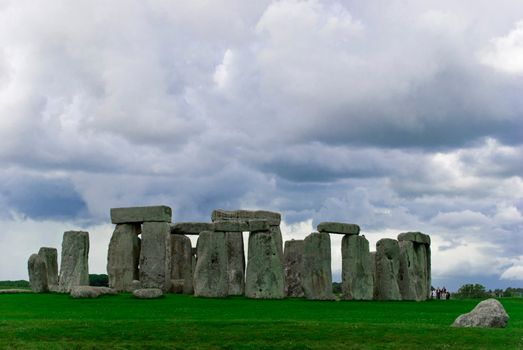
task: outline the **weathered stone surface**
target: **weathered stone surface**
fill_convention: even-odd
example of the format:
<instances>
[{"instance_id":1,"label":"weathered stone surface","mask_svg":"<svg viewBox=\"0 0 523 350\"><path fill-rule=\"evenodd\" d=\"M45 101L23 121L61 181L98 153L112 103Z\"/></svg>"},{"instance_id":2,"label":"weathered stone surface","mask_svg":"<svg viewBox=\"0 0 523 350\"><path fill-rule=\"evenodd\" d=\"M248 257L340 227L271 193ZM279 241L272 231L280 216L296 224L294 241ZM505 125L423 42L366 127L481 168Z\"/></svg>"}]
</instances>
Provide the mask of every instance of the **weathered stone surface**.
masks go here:
<instances>
[{"instance_id":1,"label":"weathered stone surface","mask_svg":"<svg viewBox=\"0 0 523 350\"><path fill-rule=\"evenodd\" d=\"M420 244L415 241L405 240L399 241L400 258L398 281L401 294L403 300L413 300L422 301L429 298L431 285L430 284L430 246L425 244Z\"/></svg>"},{"instance_id":2,"label":"weathered stone surface","mask_svg":"<svg viewBox=\"0 0 523 350\"><path fill-rule=\"evenodd\" d=\"M306 237L304 240L304 274L303 283L305 298L313 300L333 300L334 298L332 287L331 258L331 246L330 235L327 233L320 233L314 232Z\"/></svg>"},{"instance_id":3,"label":"weathered stone surface","mask_svg":"<svg viewBox=\"0 0 523 350\"><path fill-rule=\"evenodd\" d=\"M364 236L350 235L345 235L342 240L342 288L343 298L349 300L372 300L374 292L373 270L372 265L373 261L369 249L369 242Z\"/></svg>"},{"instance_id":4,"label":"weathered stone surface","mask_svg":"<svg viewBox=\"0 0 523 350\"><path fill-rule=\"evenodd\" d=\"M142 289L141 282L138 280L133 280L131 283L130 292L134 291L138 289Z\"/></svg>"},{"instance_id":5,"label":"weathered stone surface","mask_svg":"<svg viewBox=\"0 0 523 350\"><path fill-rule=\"evenodd\" d=\"M407 233L402 233L398 235L398 241L410 241L422 244L430 245L431 243L430 236L426 234L419 232L405 232Z\"/></svg>"},{"instance_id":6,"label":"weathered stone surface","mask_svg":"<svg viewBox=\"0 0 523 350\"><path fill-rule=\"evenodd\" d=\"M454 327L472 327L495 328L505 328L509 319L509 317L501 303L495 299L488 299L481 302L470 312L459 316L452 325Z\"/></svg>"},{"instance_id":7,"label":"weathered stone surface","mask_svg":"<svg viewBox=\"0 0 523 350\"><path fill-rule=\"evenodd\" d=\"M71 288L71 292L70 293L71 297L76 298L96 298L101 295L116 295L117 293L116 289L106 287L84 286L76 286Z\"/></svg>"},{"instance_id":8,"label":"weathered stone surface","mask_svg":"<svg viewBox=\"0 0 523 350\"><path fill-rule=\"evenodd\" d=\"M154 288L158 288L164 291L168 291L170 287L171 273L171 243L170 224L163 222L144 222L142 230L142 237L140 255L140 269L139 273L141 285L143 289Z\"/></svg>"},{"instance_id":9,"label":"weathered stone surface","mask_svg":"<svg viewBox=\"0 0 523 350\"><path fill-rule=\"evenodd\" d=\"M226 239L227 251L227 264L228 286L228 295L243 295L245 290L245 260L243 236L242 232L225 232Z\"/></svg>"},{"instance_id":10,"label":"weathered stone surface","mask_svg":"<svg viewBox=\"0 0 523 350\"><path fill-rule=\"evenodd\" d=\"M0 294L13 294L28 293L32 293L32 291L28 289L0 289Z\"/></svg>"},{"instance_id":11,"label":"weathered stone surface","mask_svg":"<svg viewBox=\"0 0 523 350\"><path fill-rule=\"evenodd\" d=\"M197 244L197 259L194 274L194 295L204 297L226 297L228 293L227 254L226 234L223 232L204 231L200 233Z\"/></svg>"},{"instance_id":12,"label":"weathered stone surface","mask_svg":"<svg viewBox=\"0 0 523 350\"><path fill-rule=\"evenodd\" d=\"M249 237L248 260L246 273L245 294L248 298L269 299L279 299L284 298L285 294L284 287L283 254L281 233L278 226L272 226L270 231L250 232Z\"/></svg>"},{"instance_id":13,"label":"weathered stone surface","mask_svg":"<svg viewBox=\"0 0 523 350\"><path fill-rule=\"evenodd\" d=\"M70 292L71 288L75 286L85 285L89 285L88 257L89 253L89 236L88 232L80 231L68 231L63 234L60 270L59 287L62 292Z\"/></svg>"},{"instance_id":14,"label":"weathered stone surface","mask_svg":"<svg viewBox=\"0 0 523 350\"><path fill-rule=\"evenodd\" d=\"M304 295L303 285L304 265L303 259L304 251L304 240L292 240L285 242L284 253L284 265L285 287L285 294L289 297L303 297Z\"/></svg>"},{"instance_id":15,"label":"weathered stone surface","mask_svg":"<svg viewBox=\"0 0 523 350\"><path fill-rule=\"evenodd\" d=\"M213 223L201 222L177 222L171 225L171 234L192 235L199 235L203 231L213 231L214 227Z\"/></svg>"},{"instance_id":16,"label":"weathered stone surface","mask_svg":"<svg viewBox=\"0 0 523 350\"><path fill-rule=\"evenodd\" d=\"M171 282L170 292L178 294L182 294L183 292L184 284L184 280L182 279L172 279Z\"/></svg>"},{"instance_id":17,"label":"weathered stone surface","mask_svg":"<svg viewBox=\"0 0 523 350\"><path fill-rule=\"evenodd\" d=\"M192 248L190 239L184 235L176 234L171 236L171 280L182 280L183 284L180 293L189 294L193 294L194 291L193 286L193 277L192 254Z\"/></svg>"},{"instance_id":18,"label":"weathered stone surface","mask_svg":"<svg viewBox=\"0 0 523 350\"><path fill-rule=\"evenodd\" d=\"M372 275L373 279L373 299L377 299L377 291L376 272L376 252L374 251L375 252L370 252L371 266Z\"/></svg>"},{"instance_id":19,"label":"weathered stone surface","mask_svg":"<svg viewBox=\"0 0 523 350\"><path fill-rule=\"evenodd\" d=\"M215 221L214 224L214 231L221 232L238 232L249 231L249 225L247 221L233 220L228 220L224 221Z\"/></svg>"},{"instance_id":20,"label":"weathered stone surface","mask_svg":"<svg viewBox=\"0 0 523 350\"><path fill-rule=\"evenodd\" d=\"M41 247L38 253L44 260L46 264L47 270L47 278L49 286L58 286L58 272L57 253L57 249L48 247Z\"/></svg>"},{"instance_id":21,"label":"weathered stone surface","mask_svg":"<svg viewBox=\"0 0 523 350\"><path fill-rule=\"evenodd\" d=\"M228 211L220 209L212 211L212 221L241 220L245 221L248 220L255 220L259 219L263 220L267 220L270 226L276 226L280 225L281 219L281 214L276 212L260 210L250 211L252 210L240 210Z\"/></svg>"},{"instance_id":22,"label":"weathered stone surface","mask_svg":"<svg viewBox=\"0 0 523 350\"><path fill-rule=\"evenodd\" d=\"M139 278L139 274L138 267L140 255L140 240L138 236L141 232L141 224L117 224L110 241L109 246L108 253L107 270L109 282L109 286L119 291L132 291L131 282Z\"/></svg>"},{"instance_id":23,"label":"weathered stone surface","mask_svg":"<svg viewBox=\"0 0 523 350\"><path fill-rule=\"evenodd\" d=\"M111 220L113 224L137 223L150 222L171 222L172 215L172 211L170 207L164 206L146 206L144 207L137 207L115 208L110 209Z\"/></svg>"},{"instance_id":24,"label":"weathered stone surface","mask_svg":"<svg viewBox=\"0 0 523 350\"><path fill-rule=\"evenodd\" d=\"M399 248L398 241L391 239L382 239L377 242L376 247L376 299L381 300L401 300L401 296L398 283L399 263Z\"/></svg>"},{"instance_id":25,"label":"weathered stone surface","mask_svg":"<svg viewBox=\"0 0 523 350\"><path fill-rule=\"evenodd\" d=\"M354 224L334 222L322 222L317 225L317 230L320 232L332 233L337 234L341 234L358 235L360 231L360 227L358 225Z\"/></svg>"},{"instance_id":26,"label":"weathered stone surface","mask_svg":"<svg viewBox=\"0 0 523 350\"><path fill-rule=\"evenodd\" d=\"M138 289L134 291L133 290L133 295L135 298L142 299L152 299L159 298L163 296L163 292L162 289L156 288L144 288L142 289Z\"/></svg>"},{"instance_id":27,"label":"weathered stone surface","mask_svg":"<svg viewBox=\"0 0 523 350\"><path fill-rule=\"evenodd\" d=\"M47 269L45 261L40 255L36 254L32 254L28 261L28 266L29 280L31 289L34 293L38 293L47 292L48 288Z\"/></svg>"}]
</instances>

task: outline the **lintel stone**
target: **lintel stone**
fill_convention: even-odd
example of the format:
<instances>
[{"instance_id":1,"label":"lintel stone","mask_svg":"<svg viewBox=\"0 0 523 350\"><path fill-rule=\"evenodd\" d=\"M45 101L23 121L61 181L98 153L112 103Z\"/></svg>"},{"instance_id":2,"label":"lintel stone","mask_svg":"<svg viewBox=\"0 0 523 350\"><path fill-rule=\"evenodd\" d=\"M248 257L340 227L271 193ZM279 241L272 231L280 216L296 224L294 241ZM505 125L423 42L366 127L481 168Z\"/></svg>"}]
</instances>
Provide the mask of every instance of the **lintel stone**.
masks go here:
<instances>
[{"instance_id":1,"label":"lintel stone","mask_svg":"<svg viewBox=\"0 0 523 350\"><path fill-rule=\"evenodd\" d=\"M360 232L360 228L358 225L354 224L335 222L322 222L317 225L317 229L319 232L323 232L335 234L341 234L358 235Z\"/></svg>"},{"instance_id":2,"label":"lintel stone","mask_svg":"<svg viewBox=\"0 0 523 350\"><path fill-rule=\"evenodd\" d=\"M213 223L199 222L178 222L171 225L171 234L194 235L198 235L204 231L213 231L214 229Z\"/></svg>"},{"instance_id":3,"label":"lintel stone","mask_svg":"<svg viewBox=\"0 0 523 350\"><path fill-rule=\"evenodd\" d=\"M110 210L111 220L113 224L133 223L154 222L171 222L172 215L172 211L170 207L161 205L159 206L131 207L121 208L111 208Z\"/></svg>"},{"instance_id":4,"label":"lintel stone","mask_svg":"<svg viewBox=\"0 0 523 350\"><path fill-rule=\"evenodd\" d=\"M398 241L410 241L422 244L430 245L431 243L430 236L426 234L419 232L407 232L403 233L400 233L397 238L398 238Z\"/></svg>"},{"instance_id":5,"label":"lintel stone","mask_svg":"<svg viewBox=\"0 0 523 350\"><path fill-rule=\"evenodd\" d=\"M219 209L213 211L211 218L213 222L219 221L242 220L267 220L270 226L276 226L280 225L281 219L281 215L280 213L262 210L240 210L228 211Z\"/></svg>"}]
</instances>

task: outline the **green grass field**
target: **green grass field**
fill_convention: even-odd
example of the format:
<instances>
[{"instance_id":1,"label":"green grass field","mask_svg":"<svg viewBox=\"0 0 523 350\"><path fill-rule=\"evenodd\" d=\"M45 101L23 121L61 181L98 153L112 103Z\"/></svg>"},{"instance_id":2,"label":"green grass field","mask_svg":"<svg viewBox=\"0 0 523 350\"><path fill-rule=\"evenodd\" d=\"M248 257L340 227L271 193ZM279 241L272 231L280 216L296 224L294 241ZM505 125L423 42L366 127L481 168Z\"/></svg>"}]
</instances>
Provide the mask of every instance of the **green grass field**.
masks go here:
<instances>
[{"instance_id":1,"label":"green grass field","mask_svg":"<svg viewBox=\"0 0 523 350\"><path fill-rule=\"evenodd\" d=\"M59 349L134 349L143 348L210 349L457 349L523 349L523 299L501 299L511 318L507 329L457 329L448 327L458 315L470 311L479 300L458 300L421 302L317 302L293 299L281 300L251 300L240 297L221 299L207 299L171 294L156 300L136 300L129 294L76 300L62 294L13 294L0 296L0 348Z\"/></svg>"}]
</instances>

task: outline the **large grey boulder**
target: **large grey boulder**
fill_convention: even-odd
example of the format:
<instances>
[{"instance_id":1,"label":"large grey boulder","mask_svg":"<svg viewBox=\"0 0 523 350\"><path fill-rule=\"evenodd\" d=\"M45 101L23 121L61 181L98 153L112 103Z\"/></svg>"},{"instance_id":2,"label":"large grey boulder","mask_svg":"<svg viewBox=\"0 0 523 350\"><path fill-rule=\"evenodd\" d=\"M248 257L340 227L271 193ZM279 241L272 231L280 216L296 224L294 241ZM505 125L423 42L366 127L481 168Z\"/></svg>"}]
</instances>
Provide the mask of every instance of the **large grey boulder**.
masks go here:
<instances>
[{"instance_id":1,"label":"large grey boulder","mask_svg":"<svg viewBox=\"0 0 523 350\"><path fill-rule=\"evenodd\" d=\"M304 240L292 240L285 242L284 251L284 265L285 287L285 294L289 297L303 297L304 295L303 285L304 265L303 259L304 251Z\"/></svg>"},{"instance_id":2,"label":"large grey boulder","mask_svg":"<svg viewBox=\"0 0 523 350\"><path fill-rule=\"evenodd\" d=\"M41 247L38 253L44 260L46 264L47 270L47 278L49 286L58 286L58 274L57 249L48 247Z\"/></svg>"},{"instance_id":3,"label":"large grey boulder","mask_svg":"<svg viewBox=\"0 0 523 350\"><path fill-rule=\"evenodd\" d=\"M360 231L360 227L358 225L354 224L334 222L322 222L317 225L318 232L332 233L336 234L353 235L358 235Z\"/></svg>"},{"instance_id":4,"label":"large grey boulder","mask_svg":"<svg viewBox=\"0 0 523 350\"><path fill-rule=\"evenodd\" d=\"M228 293L227 254L226 234L223 232L204 231L199 234L197 245L197 259L194 274L194 295L204 297L226 297Z\"/></svg>"},{"instance_id":5,"label":"large grey boulder","mask_svg":"<svg viewBox=\"0 0 523 350\"><path fill-rule=\"evenodd\" d=\"M65 292L69 292L73 286L89 285L88 255L89 255L89 236L88 232L82 231L66 231L63 236L61 258L59 284L60 291Z\"/></svg>"},{"instance_id":6,"label":"large grey boulder","mask_svg":"<svg viewBox=\"0 0 523 350\"><path fill-rule=\"evenodd\" d=\"M249 235L248 259L246 272L245 295L250 298L263 299L283 299L285 295L284 286L283 260L282 241L281 232L278 226L273 226L269 231L251 232Z\"/></svg>"},{"instance_id":7,"label":"large grey boulder","mask_svg":"<svg viewBox=\"0 0 523 350\"><path fill-rule=\"evenodd\" d=\"M31 289L34 293L38 293L47 292L48 290L47 268L45 260L41 256L37 254L32 254L28 261L28 268L29 280Z\"/></svg>"},{"instance_id":8,"label":"large grey boulder","mask_svg":"<svg viewBox=\"0 0 523 350\"><path fill-rule=\"evenodd\" d=\"M372 300L374 292L373 269L372 265L373 261L369 249L369 241L363 236L349 235L345 235L342 240L342 288L343 298L349 300Z\"/></svg>"},{"instance_id":9,"label":"large grey boulder","mask_svg":"<svg viewBox=\"0 0 523 350\"><path fill-rule=\"evenodd\" d=\"M170 287L171 273L171 241L170 224L165 222L144 222L142 230L142 235L140 255L140 264L139 279L143 288L158 288L164 291L168 291Z\"/></svg>"},{"instance_id":10,"label":"large grey boulder","mask_svg":"<svg viewBox=\"0 0 523 350\"><path fill-rule=\"evenodd\" d=\"M115 208L111 208L110 211L111 220L113 224L137 223L150 222L171 222L172 215L172 211L170 207L166 206L147 206L143 207L137 207Z\"/></svg>"},{"instance_id":11,"label":"large grey boulder","mask_svg":"<svg viewBox=\"0 0 523 350\"><path fill-rule=\"evenodd\" d=\"M430 264L428 260L430 256L428 252L429 246L427 245L411 241L399 241L400 255L400 264L398 280L401 294L403 300L412 300L421 301L429 299L430 289Z\"/></svg>"},{"instance_id":12,"label":"large grey boulder","mask_svg":"<svg viewBox=\"0 0 523 350\"><path fill-rule=\"evenodd\" d=\"M234 220L235 221L262 220L266 220L270 226L279 226L281 221L281 214L276 212L267 211L261 210L240 210L228 211L219 209L213 211L211 218L213 222L220 221Z\"/></svg>"},{"instance_id":13,"label":"large grey boulder","mask_svg":"<svg viewBox=\"0 0 523 350\"><path fill-rule=\"evenodd\" d=\"M171 236L171 279L178 281L175 289L171 280L171 282L171 290L174 292L178 292L186 294L193 294L193 277L192 254L191 240L186 235L175 234ZM181 288L178 287L181 281Z\"/></svg>"},{"instance_id":14,"label":"large grey boulder","mask_svg":"<svg viewBox=\"0 0 523 350\"><path fill-rule=\"evenodd\" d=\"M102 295L116 295L117 291L115 289L106 287L86 286L76 286L71 288L71 292L70 293L71 297L76 298L96 298Z\"/></svg>"},{"instance_id":15,"label":"large grey boulder","mask_svg":"<svg viewBox=\"0 0 523 350\"><path fill-rule=\"evenodd\" d=\"M488 299L481 302L470 312L459 316L452 325L454 327L472 327L495 328L505 328L509 319L509 317L501 303L495 299Z\"/></svg>"},{"instance_id":16,"label":"large grey boulder","mask_svg":"<svg viewBox=\"0 0 523 350\"><path fill-rule=\"evenodd\" d=\"M384 238L378 241L376 245L376 255L375 259L376 269L376 299L381 300L402 300L398 283L399 265L399 246L397 240Z\"/></svg>"},{"instance_id":17,"label":"large grey boulder","mask_svg":"<svg viewBox=\"0 0 523 350\"><path fill-rule=\"evenodd\" d=\"M419 232L406 232L398 235L400 254L399 286L403 300L415 300L420 301L428 299L430 295L431 281L431 265L430 236Z\"/></svg>"},{"instance_id":18,"label":"large grey boulder","mask_svg":"<svg viewBox=\"0 0 523 350\"><path fill-rule=\"evenodd\" d=\"M203 231L213 231L214 227L212 223L202 222L177 222L171 225L171 234L192 235L199 235Z\"/></svg>"},{"instance_id":19,"label":"large grey boulder","mask_svg":"<svg viewBox=\"0 0 523 350\"><path fill-rule=\"evenodd\" d=\"M242 232L226 232L225 234L227 250L227 264L228 286L228 295L243 295L245 290L245 260L243 236Z\"/></svg>"},{"instance_id":20,"label":"large grey boulder","mask_svg":"<svg viewBox=\"0 0 523 350\"><path fill-rule=\"evenodd\" d=\"M140 240L138 236L141 232L141 224L117 224L110 241L108 251L107 270L109 282L109 286L119 291L132 291L132 281L139 279L139 272L138 268L140 255Z\"/></svg>"},{"instance_id":21,"label":"large grey boulder","mask_svg":"<svg viewBox=\"0 0 523 350\"><path fill-rule=\"evenodd\" d=\"M162 289L156 288L145 288L141 289L138 289L133 291L133 295L135 298L142 299L154 299L159 298L163 296L163 292Z\"/></svg>"},{"instance_id":22,"label":"large grey boulder","mask_svg":"<svg viewBox=\"0 0 523 350\"><path fill-rule=\"evenodd\" d=\"M331 242L329 233L318 233L314 232L304 239L304 274L303 283L305 298L313 300L333 300L334 298L332 287L331 258Z\"/></svg>"}]
</instances>

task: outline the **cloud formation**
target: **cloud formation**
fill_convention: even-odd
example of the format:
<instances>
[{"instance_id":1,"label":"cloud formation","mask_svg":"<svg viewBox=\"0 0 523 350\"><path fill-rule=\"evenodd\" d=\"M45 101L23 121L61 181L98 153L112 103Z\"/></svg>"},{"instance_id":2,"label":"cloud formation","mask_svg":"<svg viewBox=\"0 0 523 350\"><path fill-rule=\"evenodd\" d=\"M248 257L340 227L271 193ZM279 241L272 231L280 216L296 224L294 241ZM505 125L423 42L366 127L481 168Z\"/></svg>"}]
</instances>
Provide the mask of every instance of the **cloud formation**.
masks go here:
<instances>
[{"instance_id":1,"label":"cloud formation","mask_svg":"<svg viewBox=\"0 0 523 350\"><path fill-rule=\"evenodd\" d=\"M1 255L16 261L0 278L25 278L25 256L45 244L45 235L61 237L64 226L77 226L97 232L107 228L109 207L166 203L173 207L175 220L208 220L213 208L262 208L283 212L285 237L305 236L319 221L336 220L359 223L373 245L379 237L392 237L406 230L421 230L433 236L434 279L439 283L458 283L472 277L495 286L522 280L521 257L523 218L523 119L521 51L523 4L502 0L493 8L488 1L419 1L413 4L374 0L360 3L349 1L260 1L255 4L238 1L209 2L119 1L107 2L54 0L42 7L28 1L3 1L0 6L0 218L5 226ZM14 258L9 241L31 246ZM339 274L339 248L333 240L334 270ZM105 238L95 234L93 247L102 247ZM101 273L104 263L93 264ZM105 252L94 253L103 261Z\"/></svg>"}]
</instances>

